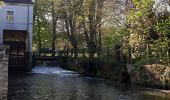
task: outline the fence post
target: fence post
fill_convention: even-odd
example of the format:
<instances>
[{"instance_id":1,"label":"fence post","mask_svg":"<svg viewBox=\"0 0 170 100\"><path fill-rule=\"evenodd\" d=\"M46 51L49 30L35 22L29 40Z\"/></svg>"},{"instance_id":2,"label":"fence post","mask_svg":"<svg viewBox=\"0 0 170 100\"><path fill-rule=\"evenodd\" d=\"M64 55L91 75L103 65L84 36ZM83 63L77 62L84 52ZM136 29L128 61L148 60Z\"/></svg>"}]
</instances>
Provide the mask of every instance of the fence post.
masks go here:
<instances>
[{"instance_id":1,"label":"fence post","mask_svg":"<svg viewBox=\"0 0 170 100\"><path fill-rule=\"evenodd\" d=\"M83 47L83 59L85 56L85 49Z\"/></svg>"},{"instance_id":2,"label":"fence post","mask_svg":"<svg viewBox=\"0 0 170 100\"><path fill-rule=\"evenodd\" d=\"M70 55L69 54L69 51L67 47L66 52L66 56Z\"/></svg>"},{"instance_id":3,"label":"fence post","mask_svg":"<svg viewBox=\"0 0 170 100\"><path fill-rule=\"evenodd\" d=\"M132 64L132 51L131 47L128 47L128 64Z\"/></svg>"},{"instance_id":4,"label":"fence post","mask_svg":"<svg viewBox=\"0 0 170 100\"><path fill-rule=\"evenodd\" d=\"M166 50L167 54L167 61L169 64L169 46Z\"/></svg>"},{"instance_id":5,"label":"fence post","mask_svg":"<svg viewBox=\"0 0 170 100\"><path fill-rule=\"evenodd\" d=\"M73 49L71 49L71 57L73 57Z\"/></svg>"},{"instance_id":6,"label":"fence post","mask_svg":"<svg viewBox=\"0 0 170 100\"><path fill-rule=\"evenodd\" d=\"M130 45L128 48L128 55L126 67L128 69L128 73L131 73L132 67L132 47ZM133 50L134 50L134 49L133 48Z\"/></svg>"},{"instance_id":7,"label":"fence post","mask_svg":"<svg viewBox=\"0 0 170 100\"><path fill-rule=\"evenodd\" d=\"M147 65L149 62L149 45L147 43L147 60L146 58L147 61Z\"/></svg>"},{"instance_id":8,"label":"fence post","mask_svg":"<svg viewBox=\"0 0 170 100\"><path fill-rule=\"evenodd\" d=\"M120 57L121 53L120 50L121 46L120 45L116 45L115 48L116 56L117 64L119 65L121 61L121 55Z\"/></svg>"},{"instance_id":9,"label":"fence post","mask_svg":"<svg viewBox=\"0 0 170 100\"><path fill-rule=\"evenodd\" d=\"M107 58L108 62L107 60L109 66L110 60L110 51L108 46L107 51Z\"/></svg>"},{"instance_id":10,"label":"fence post","mask_svg":"<svg viewBox=\"0 0 170 100\"><path fill-rule=\"evenodd\" d=\"M168 62L169 64L170 52L170 43L168 43Z\"/></svg>"}]
</instances>

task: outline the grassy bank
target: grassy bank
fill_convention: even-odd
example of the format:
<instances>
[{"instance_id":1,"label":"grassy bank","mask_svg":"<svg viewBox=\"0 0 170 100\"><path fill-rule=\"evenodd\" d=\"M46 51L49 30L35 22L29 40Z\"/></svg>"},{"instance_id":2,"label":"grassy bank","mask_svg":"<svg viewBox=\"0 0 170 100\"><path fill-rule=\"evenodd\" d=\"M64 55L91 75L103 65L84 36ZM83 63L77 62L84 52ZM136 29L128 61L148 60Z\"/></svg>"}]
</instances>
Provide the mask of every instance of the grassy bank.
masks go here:
<instances>
[{"instance_id":1,"label":"grassy bank","mask_svg":"<svg viewBox=\"0 0 170 100\"><path fill-rule=\"evenodd\" d=\"M77 59L70 57L66 57L68 58L63 59L62 64L61 64L63 68L64 68L78 72L79 72L86 75L90 76L95 77L106 79L119 82L124 83L130 82L129 81L129 76L125 67L125 66L119 64L114 61L110 62L112 61L108 62L105 58L95 58L92 60L88 58L77 58Z\"/></svg>"},{"instance_id":2,"label":"grassy bank","mask_svg":"<svg viewBox=\"0 0 170 100\"><path fill-rule=\"evenodd\" d=\"M75 71L89 76L101 78L110 80L115 81L121 83L127 83L131 82L137 84L145 86L149 86L149 87L165 89L170 89L170 67L166 66L153 64L154 65L147 65L138 67L134 66L132 66L132 70L131 73L128 73L126 65L124 64L117 63L114 61L108 63L106 59L105 61L105 58L95 58L92 60L88 58L77 58L77 59L70 57L66 57L62 62L62 67L66 68L66 69Z\"/></svg>"}]
</instances>

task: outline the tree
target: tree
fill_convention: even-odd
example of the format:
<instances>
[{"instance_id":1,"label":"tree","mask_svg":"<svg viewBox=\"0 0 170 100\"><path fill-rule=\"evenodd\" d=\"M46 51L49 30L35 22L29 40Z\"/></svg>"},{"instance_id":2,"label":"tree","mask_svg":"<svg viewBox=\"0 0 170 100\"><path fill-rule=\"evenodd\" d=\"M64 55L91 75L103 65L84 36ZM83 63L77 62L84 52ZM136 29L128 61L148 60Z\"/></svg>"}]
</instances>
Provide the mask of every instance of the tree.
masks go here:
<instances>
[{"instance_id":1,"label":"tree","mask_svg":"<svg viewBox=\"0 0 170 100\"><path fill-rule=\"evenodd\" d=\"M63 3L64 6L62 10L63 12L65 23L66 33L71 44L74 50L75 57L77 57L78 53L78 48L76 30L77 32L77 23L80 9L81 3L81 1L79 0L65 0Z\"/></svg>"},{"instance_id":2,"label":"tree","mask_svg":"<svg viewBox=\"0 0 170 100\"><path fill-rule=\"evenodd\" d=\"M48 17L49 13L48 14L49 10L48 6L50 5L48 1L40 0L36 0L34 6L34 12L33 21L34 25L33 30L34 31L33 36L33 42L34 48L38 48L39 52L40 51L42 47L48 47L50 45L51 37L50 32L51 28L50 25L51 27L49 20L49 15Z\"/></svg>"},{"instance_id":3,"label":"tree","mask_svg":"<svg viewBox=\"0 0 170 100\"><path fill-rule=\"evenodd\" d=\"M50 45L50 43L51 41L52 55L55 56L55 50L56 46L55 48L56 42L56 36L58 28L57 25L59 19L59 15L58 11L60 3L60 0L36 0L34 6L34 17L33 15L34 23L34 41L36 42L33 42L39 45L37 45L39 49L39 50L43 47L46 46L44 47L49 47ZM37 42L39 43L36 43ZM42 45L43 43L43 46Z\"/></svg>"},{"instance_id":4,"label":"tree","mask_svg":"<svg viewBox=\"0 0 170 100\"><path fill-rule=\"evenodd\" d=\"M0 0L0 5L3 5L3 0Z\"/></svg>"},{"instance_id":5,"label":"tree","mask_svg":"<svg viewBox=\"0 0 170 100\"><path fill-rule=\"evenodd\" d=\"M137 1L139 0L133 0L134 7L130 12L129 17L128 15L128 20L130 24L129 30L131 34L130 38L129 39L129 44L132 45L140 45L144 47L146 47L146 44L148 44L151 46L149 47L151 54L146 56L150 56L150 59L154 62L156 61L160 63L166 63L163 61L166 61L167 57L165 54L166 51L162 51L164 47L165 48L169 48L169 38L168 36L170 32L168 27L170 27L169 20L170 22L170 19L168 11L166 9L164 10L160 10L159 4L155 4L158 3L153 1L154 0L143 0ZM144 50L143 53L142 52L138 52L136 57L139 57L141 54L146 54ZM157 60L153 58L151 56L157 57L157 58L159 57L159 60ZM160 55L164 55L165 56L161 56L160 58ZM163 9L164 6L160 8ZM143 58L145 59L144 56Z\"/></svg>"},{"instance_id":6,"label":"tree","mask_svg":"<svg viewBox=\"0 0 170 100\"><path fill-rule=\"evenodd\" d=\"M95 54L98 48L98 46L101 47L101 25L102 15L102 11L104 0L84 0L83 2L83 6L81 10L81 23L83 27L84 33L83 31L85 38L89 53L89 57L92 59L94 58L94 54Z\"/></svg>"},{"instance_id":7,"label":"tree","mask_svg":"<svg viewBox=\"0 0 170 100\"><path fill-rule=\"evenodd\" d=\"M61 3L61 0L52 0L50 1L51 5L51 11L52 25L52 43L51 41L52 45L52 56L55 56L56 44L56 40L57 36L56 38L57 30L58 30L57 23L59 19L59 14L61 14L57 11L61 8L59 8Z\"/></svg>"}]
</instances>

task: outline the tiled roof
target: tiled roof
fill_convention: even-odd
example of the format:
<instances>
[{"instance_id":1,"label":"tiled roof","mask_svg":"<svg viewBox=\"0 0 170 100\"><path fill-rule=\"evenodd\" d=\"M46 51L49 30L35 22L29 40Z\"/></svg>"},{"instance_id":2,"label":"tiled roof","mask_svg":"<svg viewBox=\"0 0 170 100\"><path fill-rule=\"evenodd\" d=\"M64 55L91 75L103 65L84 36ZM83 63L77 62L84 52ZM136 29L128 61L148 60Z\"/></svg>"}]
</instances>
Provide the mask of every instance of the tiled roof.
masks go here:
<instances>
[{"instance_id":1,"label":"tiled roof","mask_svg":"<svg viewBox=\"0 0 170 100\"><path fill-rule=\"evenodd\" d=\"M31 0L4 0L5 3L15 3L28 4L33 4L33 1Z\"/></svg>"}]
</instances>

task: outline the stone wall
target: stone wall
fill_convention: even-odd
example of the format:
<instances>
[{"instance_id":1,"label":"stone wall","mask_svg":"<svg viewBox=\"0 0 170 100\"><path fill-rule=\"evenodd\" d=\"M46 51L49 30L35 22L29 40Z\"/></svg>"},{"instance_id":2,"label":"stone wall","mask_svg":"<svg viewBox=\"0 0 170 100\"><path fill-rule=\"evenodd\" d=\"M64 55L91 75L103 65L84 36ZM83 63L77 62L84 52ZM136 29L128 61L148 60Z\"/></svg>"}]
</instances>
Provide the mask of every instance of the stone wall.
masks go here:
<instances>
[{"instance_id":1,"label":"stone wall","mask_svg":"<svg viewBox=\"0 0 170 100\"><path fill-rule=\"evenodd\" d=\"M145 65L138 68L132 71L131 78L131 80L133 83L137 83L138 84L151 86L165 89L170 89L170 66L161 65L155 64L151 64L153 65Z\"/></svg>"},{"instance_id":2,"label":"stone wall","mask_svg":"<svg viewBox=\"0 0 170 100\"><path fill-rule=\"evenodd\" d=\"M8 46L0 44L0 100L7 100L7 96L8 86Z\"/></svg>"}]
</instances>

